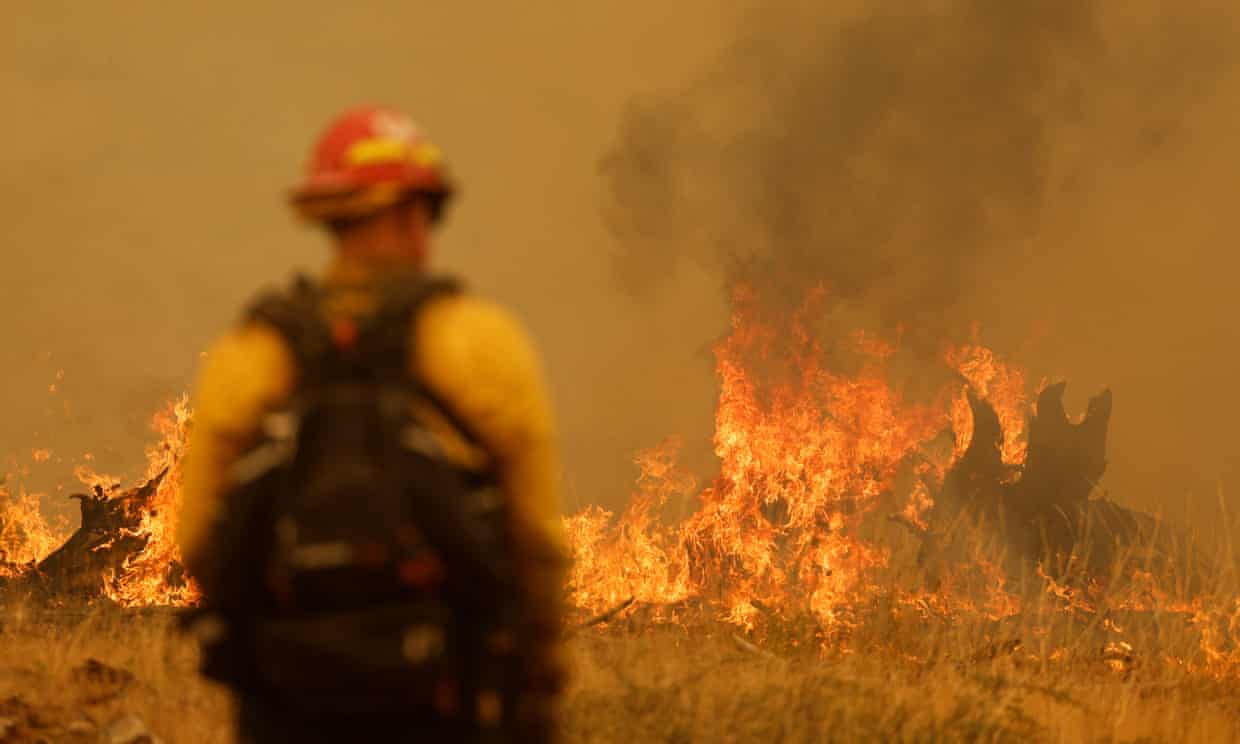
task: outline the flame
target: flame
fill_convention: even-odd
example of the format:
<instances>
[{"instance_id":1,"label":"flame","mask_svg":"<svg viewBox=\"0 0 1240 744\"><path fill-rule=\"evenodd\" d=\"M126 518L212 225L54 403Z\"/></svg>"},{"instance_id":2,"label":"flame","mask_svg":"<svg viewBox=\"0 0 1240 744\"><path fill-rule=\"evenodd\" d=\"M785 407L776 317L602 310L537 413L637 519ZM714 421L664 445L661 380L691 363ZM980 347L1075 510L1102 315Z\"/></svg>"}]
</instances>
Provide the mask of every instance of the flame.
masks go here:
<instances>
[{"instance_id":1,"label":"flame","mask_svg":"<svg viewBox=\"0 0 1240 744\"><path fill-rule=\"evenodd\" d=\"M19 575L62 544L68 532L63 520L49 522L41 510L42 494L29 493L23 488L11 489L7 484L0 482L0 576L10 577Z\"/></svg>"},{"instance_id":2,"label":"flame","mask_svg":"<svg viewBox=\"0 0 1240 744\"><path fill-rule=\"evenodd\" d=\"M122 567L105 578L105 595L122 606L155 605L186 605L200 598L200 591L192 579L184 574L182 559L175 538L181 499L181 476L180 463L185 451L192 415L188 397L183 395L155 415L151 426L159 436L158 442L146 449L147 469L143 480L150 482L160 479L153 498L142 508L138 528L130 534L144 539L144 549L126 559Z\"/></svg>"},{"instance_id":3,"label":"flame","mask_svg":"<svg viewBox=\"0 0 1240 744\"><path fill-rule=\"evenodd\" d=\"M1096 609L1093 603L1078 589L1065 585L1047 573L1040 562L1036 567L1036 574L1043 582L1043 591L1049 596L1060 602L1065 610L1078 612L1087 615L1096 614Z\"/></svg>"},{"instance_id":4,"label":"flame","mask_svg":"<svg viewBox=\"0 0 1240 744\"><path fill-rule=\"evenodd\" d=\"M1002 461L1008 465L1021 465L1025 460L1028 446L1025 428L1030 406L1026 392L1026 380L1022 371L1001 361L991 349L976 344L950 349L946 356L947 363L961 374L973 390L994 408L1004 433L1004 440L1001 450ZM972 438L973 422L966 395L956 397L952 410L952 427L956 434L956 456L962 455Z\"/></svg>"},{"instance_id":5,"label":"flame","mask_svg":"<svg viewBox=\"0 0 1240 744\"><path fill-rule=\"evenodd\" d=\"M908 501L901 511L900 516L910 525L922 532L929 531L929 526L926 520L926 515L935 503L926 483L920 479L914 486ZM926 472L927 466L923 465L919 472L923 476Z\"/></svg>"},{"instance_id":6,"label":"flame","mask_svg":"<svg viewBox=\"0 0 1240 744\"><path fill-rule=\"evenodd\" d=\"M191 604L199 598L199 591L195 583L180 570L181 560L174 538L180 506L180 462L184 452L192 414L186 395L171 402L153 417L152 425L158 440L146 450L147 465L142 482L159 482L151 499L140 504L125 504L135 528L122 531L118 537L134 537L143 547L125 560L120 568L103 577L104 595L122 606ZM63 544L71 532L67 520L47 521L40 510L42 496L0 486L0 575L15 577L33 569L37 563ZM89 463L95 459L88 453L74 470L78 480L92 490L115 495L125 480L121 477L98 472ZM33 450L33 459L41 463L51 458L50 450Z\"/></svg>"},{"instance_id":7,"label":"flame","mask_svg":"<svg viewBox=\"0 0 1240 744\"><path fill-rule=\"evenodd\" d=\"M1195 656L1161 656L1168 665L1220 678L1240 679L1240 597L1186 597L1165 589L1150 571L1129 570L1115 589L1092 577L1055 578L1039 564L1035 572L1042 597L1014 594L997 554L976 538L966 540L964 560L922 587L884 584L894 546L861 529L866 518L889 506L893 520L928 537L936 487L971 442L973 428L968 389L989 402L1003 427L1002 462L1015 467L1025 462L1030 401L1025 374L976 341L947 350L942 361L964 379L923 402L906 400L890 371L899 347L873 335L857 333L844 346L855 362L846 374L829 366L841 349L824 350L810 326L825 296L818 289L787 319L773 314L743 285L734 292L731 332L714 347L719 389L713 443L719 466L717 476L702 484L678 462L682 441L672 437L634 457L640 475L627 505L619 514L594 506L563 520L574 559L567 588L572 604L589 613L644 612L655 622L686 622L695 611L751 631L777 619L812 618L822 649L856 629L881 606L895 615L950 622L968 618L996 621L1026 613L1033 619L1033 634L1048 638L1054 618L1087 616L1110 637L1099 658L1108 668L1128 674L1141 650L1122 637L1131 626L1116 612L1176 613L1195 631ZM200 596L194 581L183 573L174 537L181 500L180 464L193 416L185 396L171 402L153 418L157 441L147 450L146 481L159 483L150 499L137 506L129 533L142 547L103 579L105 595L121 605L190 604ZM0 481L0 576L19 576L64 542L67 525L49 523L40 512L40 496ZM89 453L75 472L84 485L114 493L125 479L95 471ZM1041 660L1059 664L1072 655L1063 647L1048 646ZM48 461L51 451L32 450L35 462Z\"/></svg>"},{"instance_id":8,"label":"flame","mask_svg":"<svg viewBox=\"0 0 1240 744\"><path fill-rule=\"evenodd\" d=\"M826 367L824 350L807 325L823 301L823 290L813 292L784 328L766 316L756 294L744 286L734 292L732 330L714 349L721 389L716 414L714 448L720 463L720 475L697 495L697 510L675 529L652 517L671 492L683 497L691 481L669 462L675 448L661 447L640 457L639 490L620 519L596 507L564 521L577 563L571 582L574 602L595 612L630 597L665 606L693 597L716 607L720 618L752 629L766 608L813 615L824 628L848 628L853 607L875 593L874 573L889 562L889 548L859 539L856 528L892 489L897 475L906 467L924 478L941 474L951 462L927 463L922 453L926 445L952 423L947 406L908 402L889 382L894 347L868 334L856 334L848 345L861 364L854 374L839 374ZM998 361L969 349L959 354L959 364L996 392L1007 392L1019 377L1005 370ZM934 504L925 486L916 489L904 512L909 523L925 529L923 514ZM961 389L951 407L968 403ZM763 367L765 380L754 372Z\"/></svg>"},{"instance_id":9,"label":"flame","mask_svg":"<svg viewBox=\"0 0 1240 744\"><path fill-rule=\"evenodd\" d=\"M661 528L657 513L670 502L690 497L696 482L676 466L675 458L681 442L671 439L652 449L641 452L636 458L641 474L630 504L617 523L611 512L594 506L564 521L571 543L578 547L569 580L576 589L575 598L581 606L601 610L631 599L661 605L672 605L690 596L688 568L683 552L677 549L674 531Z\"/></svg>"},{"instance_id":10,"label":"flame","mask_svg":"<svg viewBox=\"0 0 1240 744\"><path fill-rule=\"evenodd\" d=\"M909 402L892 383L889 365L896 348L872 336L856 334L849 345L861 363L849 375L832 371L807 324L823 296L818 291L783 325L766 315L755 294L743 287L734 294L731 333L714 348L720 389L716 412L714 443L720 474L694 495L695 482L675 461L680 442L671 440L638 455L639 485L620 516L594 506L564 521L576 561L568 588L573 603L589 613L646 605L655 620L676 620L684 607L704 608L722 620L752 632L772 618L813 617L822 650L873 616L875 606L951 624L970 617L991 622L1024 615L1034 636L1050 639L1056 617L1094 618L1091 623L1111 636L1096 659L1113 672L1130 674L1140 653L1129 640L1114 640L1126 632L1115 612L1177 613L1195 631L1196 656L1181 658L1162 652L1161 659L1177 668L1218 678L1240 679L1240 600L1203 596L1187 599L1164 589L1152 572L1136 570L1103 579L1087 575L1072 555L1064 579L1035 567L1042 600L1014 594L997 553L976 535L965 536L966 558L924 587L883 586L879 577L892 558L889 546L863 537L859 526L893 491L903 472L906 497L891 518L927 537L934 490L969 445L974 432L968 390L985 399L996 412L1003 434L1001 461L1015 469L1026 460L1030 399L1026 375L977 342L947 350L943 361L966 380L927 404ZM660 517L670 503L695 505L693 513L677 525ZM1050 644L1040 659L1059 664L1073 657L1070 649ZM955 435L950 452L934 445L944 431Z\"/></svg>"},{"instance_id":11,"label":"flame","mask_svg":"<svg viewBox=\"0 0 1240 744\"><path fill-rule=\"evenodd\" d=\"M859 520L875 506L892 481L900 464L924 441L934 437L938 422L929 410L905 403L885 381L889 347L861 334L853 339L854 350L864 359L861 371L852 377L833 374L823 363L823 349L807 330L805 320L823 300L821 291L813 293L790 323L790 333L783 334L762 315L755 296L743 287L734 297L733 333L714 350L722 389L716 416L715 452L720 461L720 478L701 495L701 506L683 527L682 536L716 587L725 617L746 626L754 599L768 605L810 611L828 626L844 621L840 612L862 587L870 570L887 563L887 549L859 541L852 533ZM750 371L751 361L774 353L792 362L792 374L764 391Z\"/></svg>"}]
</instances>

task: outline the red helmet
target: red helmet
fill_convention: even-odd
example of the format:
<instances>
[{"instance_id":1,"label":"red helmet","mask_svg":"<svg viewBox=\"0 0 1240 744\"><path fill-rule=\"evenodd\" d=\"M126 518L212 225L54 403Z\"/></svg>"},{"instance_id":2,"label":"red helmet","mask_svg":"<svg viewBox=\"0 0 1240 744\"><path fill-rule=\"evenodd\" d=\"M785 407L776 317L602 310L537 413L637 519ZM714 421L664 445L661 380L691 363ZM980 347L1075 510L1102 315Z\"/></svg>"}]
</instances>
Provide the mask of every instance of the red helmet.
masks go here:
<instances>
[{"instance_id":1,"label":"red helmet","mask_svg":"<svg viewBox=\"0 0 1240 744\"><path fill-rule=\"evenodd\" d=\"M335 120L320 138L314 150L305 180L291 192L290 198L293 206L302 217L315 221L323 221L361 217L395 203L412 192L426 193L436 198L437 210L451 196L453 189L445 170L439 149L425 139L414 122L404 114L390 109L367 107L348 111Z\"/></svg>"}]
</instances>

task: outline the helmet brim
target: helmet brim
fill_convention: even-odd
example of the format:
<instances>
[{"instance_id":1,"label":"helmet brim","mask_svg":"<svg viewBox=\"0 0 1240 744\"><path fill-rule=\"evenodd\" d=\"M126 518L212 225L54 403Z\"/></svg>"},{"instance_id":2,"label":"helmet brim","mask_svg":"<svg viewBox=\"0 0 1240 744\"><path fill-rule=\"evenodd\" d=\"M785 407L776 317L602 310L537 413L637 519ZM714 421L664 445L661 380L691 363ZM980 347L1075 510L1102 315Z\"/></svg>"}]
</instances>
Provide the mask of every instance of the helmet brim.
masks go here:
<instances>
[{"instance_id":1,"label":"helmet brim","mask_svg":"<svg viewBox=\"0 0 1240 744\"><path fill-rule=\"evenodd\" d=\"M372 214L412 196L424 194L435 198L441 210L456 192L452 184L442 179L431 181L411 179L368 185L362 185L325 182L303 184L289 192L288 199L295 212L303 219L314 222L322 222L340 219L355 219Z\"/></svg>"}]
</instances>

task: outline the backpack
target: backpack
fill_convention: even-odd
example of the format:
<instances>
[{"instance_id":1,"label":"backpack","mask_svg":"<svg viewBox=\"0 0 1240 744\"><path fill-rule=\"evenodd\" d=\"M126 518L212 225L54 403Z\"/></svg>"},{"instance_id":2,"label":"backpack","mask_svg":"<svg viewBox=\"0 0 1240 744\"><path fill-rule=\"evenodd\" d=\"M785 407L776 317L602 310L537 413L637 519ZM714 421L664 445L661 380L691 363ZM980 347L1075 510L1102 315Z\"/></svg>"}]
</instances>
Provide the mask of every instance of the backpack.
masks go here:
<instances>
[{"instance_id":1,"label":"backpack","mask_svg":"<svg viewBox=\"0 0 1240 744\"><path fill-rule=\"evenodd\" d=\"M426 301L460 289L450 280L419 278L398 281L382 289L378 311L369 317L328 322L321 311L328 291L300 278L291 292L266 295L251 307L248 319L268 324L285 338L301 375L289 406L266 417L260 440L233 466L227 511L215 527L221 562L203 583L206 601L195 622L213 629L204 636L204 674L248 694L262 695L287 708L316 712L424 714L499 729L509 711L515 672L515 587L505 501L492 470L470 471L448 460L415 410L415 404L432 407L470 442L478 443L467 424L408 372L415 316Z\"/></svg>"}]
</instances>

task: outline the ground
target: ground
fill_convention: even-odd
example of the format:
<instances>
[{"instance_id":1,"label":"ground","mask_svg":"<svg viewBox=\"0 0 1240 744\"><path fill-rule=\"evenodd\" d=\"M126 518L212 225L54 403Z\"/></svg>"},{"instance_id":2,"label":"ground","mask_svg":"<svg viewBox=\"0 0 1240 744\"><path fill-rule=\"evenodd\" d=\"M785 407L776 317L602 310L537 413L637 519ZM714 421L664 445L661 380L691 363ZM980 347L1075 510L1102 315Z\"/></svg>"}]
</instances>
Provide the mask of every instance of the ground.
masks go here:
<instances>
[{"instance_id":1,"label":"ground","mask_svg":"<svg viewBox=\"0 0 1240 744\"><path fill-rule=\"evenodd\" d=\"M1240 739L1240 691L1235 684L1133 652L1089 648L1085 640L1061 654L1047 654L1017 641L986 642L977 630L891 625L853 640L849 647L872 646L870 652L826 653L819 649L798 650L768 638L762 647L748 641L728 625L617 627L579 630L569 643L575 676L564 701L563 724L569 742L805 742L936 741L1033 742L1221 742ZM143 741L143 735L172 744L230 742L228 695L196 677L196 649L174 631L167 614L95 610L53 613L10 607L0 630L0 729L9 741ZM873 642L896 633L907 635L902 644Z\"/></svg>"}]
</instances>

